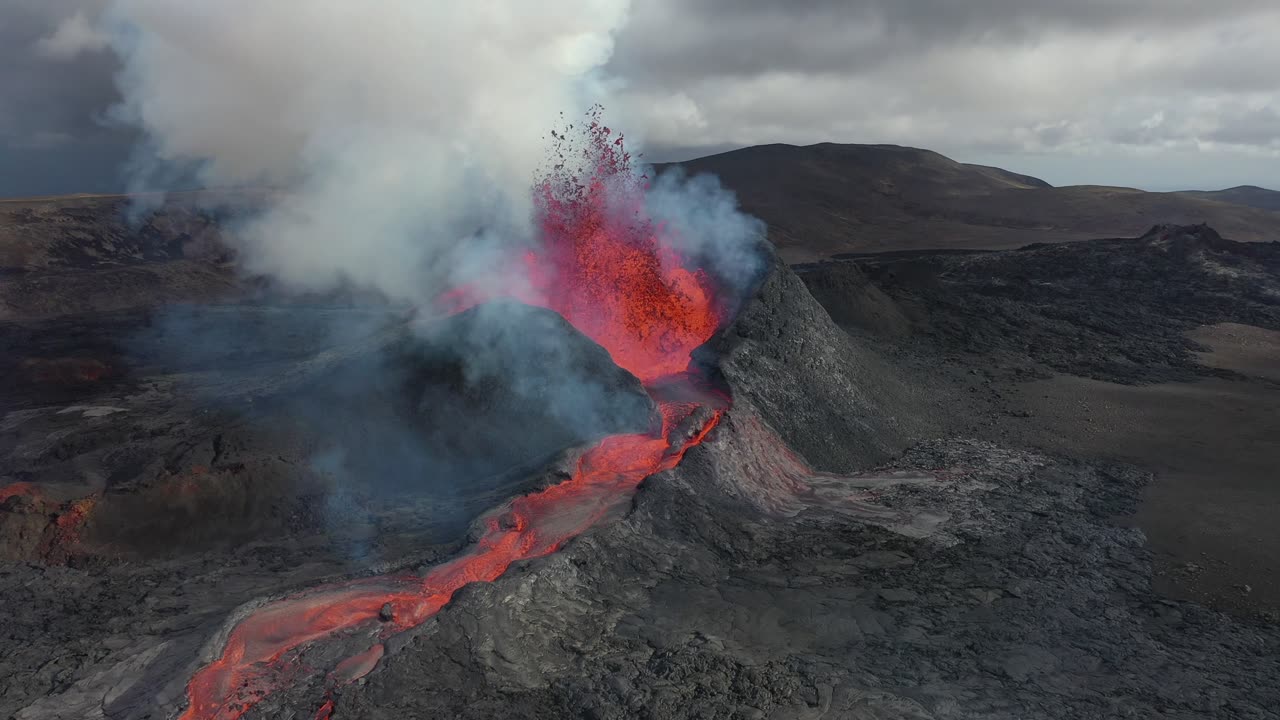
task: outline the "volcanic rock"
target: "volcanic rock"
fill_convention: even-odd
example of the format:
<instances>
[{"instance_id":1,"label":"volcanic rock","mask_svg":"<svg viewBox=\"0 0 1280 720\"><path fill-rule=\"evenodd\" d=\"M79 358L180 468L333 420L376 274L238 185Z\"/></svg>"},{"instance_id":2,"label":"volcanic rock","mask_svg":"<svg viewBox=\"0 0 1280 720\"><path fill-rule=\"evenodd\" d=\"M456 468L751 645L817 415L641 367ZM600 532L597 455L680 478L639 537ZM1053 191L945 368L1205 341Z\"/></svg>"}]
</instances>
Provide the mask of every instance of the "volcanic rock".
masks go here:
<instances>
[{"instance_id":1,"label":"volcanic rock","mask_svg":"<svg viewBox=\"0 0 1280 720\"><path fill-rule=\"evenodd\" d=\"M1030 245L1016 250L992 252L929 251L878 256L848 256L846 261L803 266L801 274L808 286L832 307L833 315L853 331L882 330L873 314L880 311L893 319L885 336L919 335L933 347L996 358L1005 365L1003 374L1062 372L1121 383L1148 383L1229 374L1199 364L1191 353L1200 348L1184 334L1202 325L1232 322L1280 330L1280 242L1245 243L1226 240L1210 227L1202 226L1156 226L1140 238ZM869 278L875 289L865 289L861 277ZM906 333L902 320L910 317Z\"/></svg>"},{"instance_id":2,"label":"volcanic rock","mask_svg":"<svg viewBox=\"0 0 1280 720\"><path fill-rule=\"evenodd\" d=\"M39 479L37 500L14 491L0 506L0 531L23 560L71 560L69 567L9 564L0 569L0 596L13 611L0 626L7 640L0 661L0 717L142 717L179 703L186 680L202 663L201 646L217 647L226 627L271 596L326 580L414 566L430 567L456 552L471 519L555 476L573 457L558 459L548 473L533 472L569 445L582 445L603 433L646 431L652 421L652 402L634 377L616 367L605 352L551 312L522 306L481 308L428 327L410 327L394 315L332 310L338 333L295 332L318 312L246 307L210 309L211 318L182 314L174 327L158 320L144 357L132 357L122 383L77 391L75 406L42 405L38 393L4 418L5 472ZM220 355L159 353L188 322L201 322L201 336L221 338ZM78 538L57 535L59 556L44 542L82 495L96 499ZM405 462L401 439L421 462L387 478L373 471ZM262 321L262 335L229 331ZM449 474L420 474L428 461ZM257 341L270 342L277 352L256 352ZM70 646L76 649L52 665L46 661ZM78 472L91 471L99 484L87 484ZM143 562L112 562L118 554ZM299 343L281 355L277 346Z\"/></svg>"},{"instance_id":3,"label":"volcanic rock","mask_svg":"<svg viewBox=\"0 0 1280 720\"><path fill-rule=\"evenodd\" d=\"M50 319L59 316L154 306L167 301L180 302L229 296L238 284L229 262L233 257L228 236L219 223L219 213L204 210L217 202L242 207L254 199L232 193L177 194L161 205L143 213L129 197L86 197L6 202L0 205L0 316L0 320Z\"/></svg>"},{"instance_id":4,"label":"volcanic rock","mask_svg":"<svg viewBox=\"0 0 1280 720\"><path fill-rule=\"evenodd\" d=\"M239 307L192 308L161 316L121 313L90 319L49 321L58 326L75 321L80 332L41 336L50 354L72 354L94 347L119 373L92 385L37 384L5 398L13 411L0 426L5 475L40 478L41 488L69 502L93 495L97 507L85 520L81 552L144 553L197 549L279 533L314 529L330 521L333 491L340 486L346 503L405 493L448 501L435 514L461 532L474 514L490 507L554 454L610 433L645 431L653 421L653 405L637 379L614 365L606 352L550 311L495 304L415 330L389 312ZM14 536L5 553L26 558L48 550L32 540L54 516L0 510L0 529ZM9 329L10 333L38 333L36 324Z\"/></svg>"},{"instance_id":5,"label":"volcanic rock","mask_svg":"<svg viewBox=\"0 0 1280 720\"><path fill-rule=\"evenodd\" d=\"M893 338L905 337L911 333L912 321L897 303L879 288L854 263L839 263L823 268L823 272L807 273L802 276L805 284L814 298L830 315L833 321L842 328L861 331L869 335Z\"/></svg>"},{"instance_id":6,"label":"volcanic rock","mask_svg":"<svg viewBox=\"0 0 1280 720\"><path fill-rule=\"evenodd\" d=\"M750 401L784 440L818 469L838 471L869 467L894 456L930 428L930 418L938 413L937 398L922 391L874 353L851 340L807 290L802 280L773 253L766 250L771 261L762 282L735 321L709 345L736 397Z\"/></svg>"},{"instance_id":7,"label":"volcanic rock","mask_svg":"<svg viewBox=\"0 0 1280 720\"><path fill-rule=\"evenodd\" d=\"M311 718L329 697L336 718L1052 717L1267 717L1280 702L1280 630L1157 596L1151 586L1153 558L1141 533L1113 521L1132 513L1149 475L1125 464L1066 458L950 436L956 388L931 375L907 376L888 342L841 330L790 268L774 258L736 318L697 358L733 400L718 426L673 469L647 479L624 509L551 555L514 564L497 582L467 585L430 621L385 641L385 653L359 656L368 675L340 687L324 674L306 675L249 710L245 718ZM70 566L0 565L0 597L12 611L0 621L0 716L145 718L177 714L194 671L220 655L231 627L269 601L329 581L390 571L417 578L460 551L460 534L439 527L468 520L516 495L561 481L576 455L536 456L591 437L574 419L588 417L598 433L644 429L653 409L638 382L552 313L496 305L427 329L388 312L365 334L290 358L133 377L79 397L70 413L31 402L4 416L13 478L60 476L69 488L76 467L105 478L100 508L134 492L170 493L186 487L253 488L275 462L282 478L310 478L252 516L277 519L287 530L221 549L207 545L144 563L118 563L93 554ZM326 494L325 472L400 463L392 428L462 457L487 446L497 459L470 468L515 466L462 488L462 498L398 486L385 503ZM899 307L914 333L946 331L923 327L911 303L957 276L965 293L1020 302L982 270L1025 257L1045 275L1018 287L1035 294L1054 261L1032 248L1019 257L923 258L894 285L872 262L864 269L883 297L850 272L839 278L877 307ZM1266 314L1267 285L1250 274L1269 252L1174 234L1139 245L1212 303L1214 282L1257 298L1244 311ZM332 667L370 640L358 632L317 641L304 650L317 667ZM1079 291L1126 251L1103 246L1068 287ZM454 422L450 409L479 407L484 427ZM317 469L319 450L336 443L348 452ZM1132 292L1144 303L1161 298L1153 279ZM1027 302L1054 332L1051 309ZM422 481L421 465L397 480ZM843 320L870 317L853 306Z\"/></svg>"},{"instance_id":8,"label":"volcanic rock","mask_svg":"<svg viewBox=\"0 0 1280 720\"><path fill-rule=\"evenodd\" d=\"M829 475L812 471L785 446L794 442L812 462L857 467L873 462L908 436L892 423L842 426L851 446L834 452L804 441L803 429L820 432L840 411L822 408L830 381L859 383L901 394L894 374L866 357L875 355L842 337L786 268L776 267L717 347L736 404L720 427L677 468L645 483L628 518L589 533L535 567L471 589L384 661L378 672L339 694L337 715L377 718L411 715L628 718L757 717L1077 717L1122 712L1187 718L1226 712L1263 718L1274 702L1280 632L1158 597L1151 589L1151 557L1140 534L1110 521L1133 510L1147 475L1124 465L1064 461L972 441L926 441L876 473ZM880 400L857 392L840 397L837 407L875 417ZM271 717L319 690L307 686L254 717Z\"/></svg>"},{"instance_id":9,"label":"volcanic rock","mask_svg":"<svg viewBox=\"0 0 1280 720\"><path fill-rule=\"evenodd\" d=\"M589 534L532 570L472 588L366 680L341 692L336 715L376 719L420 715L480 718L498 714L529 718L589 715L602 718L819 717L1077 717L1121 712L1188 718L1225 711L1263 718L1274 701L1280 632L1243 626L1194 606L1177 604L1182 620L1170 623L1149 586L1150 560L1139 533L1111 525L1107 518L1131 510L1145 477L1124 467L1068 463L979 443L923 443L894 465L930 479L896 484L879 474L845 479L848 500L862 487L877 486L875 505L888 508L926 508L949 515L933 534L911 535L869 511L860 519L840 506L793 495L789 514L749 500L764 495L741 487L769 483L772 457L742 455L753 450L740 433L752 424L750 408L737 407L731 421L676 469L647 483L628 519ZM310 687L251 717L275 717L319 688ZM754 476L723 473L747 465Z\"/></svg>"},{"instance_id":10,"label":"volcanic rock","mask_svg":"<svg viewBox=\"0 0 1280 720\"><path fill-rule=\"evenodd\" d=\"M1123 458L1157 474L1137 519L1159 557L1156 583L1161 592L1250 618L1274 616L1280 605L1280 537L1270 532L1274 468L1280 460L1280 390L1274 371L1280 364L1280 242L1231 242L1209 227L1161 225L1136 238L1031 246L1003 252L926 251L851 256L799 269L802 278L855 336L867 338L919 381L966 388L964 434L1069 456ZM863 285L860 277L888 296L910 320L908 335L896 337L877 332L844 310L867 295ZM1246 583L1255 589L1246 596L1237 590Z\"/></svg>"}]
</instances>

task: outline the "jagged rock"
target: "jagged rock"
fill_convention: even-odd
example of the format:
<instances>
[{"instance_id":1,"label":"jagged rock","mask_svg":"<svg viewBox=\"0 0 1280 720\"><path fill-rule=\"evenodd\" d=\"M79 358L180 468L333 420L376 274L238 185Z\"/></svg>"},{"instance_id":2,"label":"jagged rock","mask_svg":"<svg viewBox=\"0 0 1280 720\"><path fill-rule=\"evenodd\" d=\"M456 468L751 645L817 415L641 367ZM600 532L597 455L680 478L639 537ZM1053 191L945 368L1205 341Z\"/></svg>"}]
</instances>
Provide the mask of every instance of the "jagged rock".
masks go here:
<instances>
[{"instance_id":1,"label":"jagged rock","mask_svg":"<svg viewBox=\"0 0 1280 720\"><path fill-rule=\"evenodd\" d=\"M709 346L736 395L757 406L764 420L815 467L830 470L847 470L872 466L893 456L936 425L930 421L940 413L938 397L924 392L878 356L857 344L836 326L793 271L770 252L770 265L759 287L730 326Z\"/></svg>"},{"instance_id":2,"label":"jagged rock","mask_svg":"<svg viewBox=\"0 0 1280 720\"><path fill-rule=\"evenodd\" d=\"M849 276L867 276L911 322L909 334L925 338L941 350L999 359L1006 367L993 369L1001 376L1062 372L1121 383L1155 383L1231 373L1198 364L1191 352L1199 348L1184 333L1202 325L1229 321L1280 330L1280 242L1236 242L1224 239L1210 227L1161 225L1139 238L1031 245L1015 250L992 252L926 251L857 258L846 263L809 264L801 272L806 284L854 329L867 326L845 306L870 307L849 289Z\"/></svg>"}]
</instances>

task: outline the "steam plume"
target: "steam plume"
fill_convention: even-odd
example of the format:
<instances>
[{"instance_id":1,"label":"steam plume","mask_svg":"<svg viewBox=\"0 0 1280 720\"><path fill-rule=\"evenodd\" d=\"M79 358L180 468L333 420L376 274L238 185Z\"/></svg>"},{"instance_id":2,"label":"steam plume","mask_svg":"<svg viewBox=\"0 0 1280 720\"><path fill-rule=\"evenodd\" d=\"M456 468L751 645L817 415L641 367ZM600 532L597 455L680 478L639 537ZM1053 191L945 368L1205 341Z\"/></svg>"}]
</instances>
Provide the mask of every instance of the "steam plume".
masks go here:
<instances>
[{"instance_id":1,"label":"steam plume","mask_svg":"<svg viewBox=\"0 0 1280 720\"><path fill-rule=\"evenodd\" d=\"M474 265L485 246L530 236L529 185L545 151L543 136L562 113L575 113L602 98L594 73L611 55L613 34L625 20L628 0L556 0L549 2L390 0L362 3L339 0L118 0L111 15L115 46L126 62L121 82L126 101L117 114L147 131L150 154L166 165L194 163L207 185L269 185L287 190L242 232L249 269L274 275L302 289L324 289L343 279L379 289L395 299L415 301L440 287L428 287L432 271Z\"/></svg>"}]
</instances>

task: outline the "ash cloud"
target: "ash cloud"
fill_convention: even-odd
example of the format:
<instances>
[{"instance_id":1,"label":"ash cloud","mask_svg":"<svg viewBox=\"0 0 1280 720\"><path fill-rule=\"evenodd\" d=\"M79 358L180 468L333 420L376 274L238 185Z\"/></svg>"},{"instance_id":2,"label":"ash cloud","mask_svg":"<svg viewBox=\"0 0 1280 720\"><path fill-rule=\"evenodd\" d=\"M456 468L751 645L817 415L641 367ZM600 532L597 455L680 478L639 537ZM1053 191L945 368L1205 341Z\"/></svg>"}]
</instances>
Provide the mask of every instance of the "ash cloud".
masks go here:
<instances>
[{"instance_id":1,"label":"ash cloud","mask_svg":"<svg viewBox=\"0 0 1280 720\"><path fill-rule=\"evenodd\" d=\"M309 471L323 476L329 497L327 521L337 530L369 504L428 501L423 521L452 532L505 498L512 488L564 448L581 446L613 433L647 431L654 419L652 403L637 380L613 364L607 353L550 311L509 303L483 305L446 320L413 327L398 313L376 308L343 308L302 305L174 306L160 310L131 340L129 363L147 373L179 384L205 408L228 414L224 426L248 425L250 438L266 438L265 447L298 448L310 458L309 468L297 468L302 480Z\"/></svg>"}]
</instances>

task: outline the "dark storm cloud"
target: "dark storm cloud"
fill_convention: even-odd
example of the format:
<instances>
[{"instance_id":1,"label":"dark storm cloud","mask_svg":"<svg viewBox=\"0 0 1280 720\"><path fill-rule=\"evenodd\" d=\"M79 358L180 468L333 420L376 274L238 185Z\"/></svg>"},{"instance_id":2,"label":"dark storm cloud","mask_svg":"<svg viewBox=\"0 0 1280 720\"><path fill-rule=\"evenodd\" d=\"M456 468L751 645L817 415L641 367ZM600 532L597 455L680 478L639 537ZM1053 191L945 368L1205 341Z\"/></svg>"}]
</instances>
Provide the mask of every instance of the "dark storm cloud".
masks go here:
<instances>
[{"instance_id":1,"label":"dark storm cloud","mask_svg":"<svg viewBox=\"0 0 1280 720\"><path fill-rule=\"evenodd\" d=\"M80 12L86 16L96 10L96 3L52 2L48 0L6 0L0 15L0 196L118 189L121 185L118 169L134 139L130 132L105 126L106 111L119 100L112 77L119 67L113 55L90 42L79 52L72 52L79 38L64 36L58 46L41 41L53 38L60 25Z\"/></svg>"}]
</instances>

